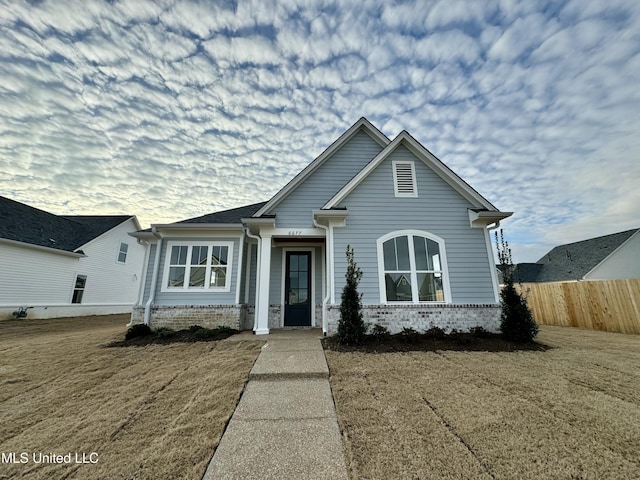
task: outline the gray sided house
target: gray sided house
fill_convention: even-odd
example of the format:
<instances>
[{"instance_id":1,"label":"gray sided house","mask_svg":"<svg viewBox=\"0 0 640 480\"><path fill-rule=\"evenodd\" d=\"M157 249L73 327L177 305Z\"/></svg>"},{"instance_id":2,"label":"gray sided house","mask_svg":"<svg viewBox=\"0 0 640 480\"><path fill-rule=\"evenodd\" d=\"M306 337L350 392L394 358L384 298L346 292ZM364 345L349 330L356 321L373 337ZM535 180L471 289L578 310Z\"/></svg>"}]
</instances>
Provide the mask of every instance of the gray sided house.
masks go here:
<instances>
[{"instance_id":1,"label":"gray sided house","mask_svg":"<svg viewBox=\"0 0 640 480\"><path fill-rule=\"evenodd\" d=\"M132 323L147 323L154 327L184 328L196 324L212 327L224 325L265 334L277 327L321 327L326 334L336 332L339 315L339 306L346 268L346 246L351 245L363 274L360 286L366 322L382 324L394 333L407 326L421 331L433 326L464 331L477 325L496 332L500 315L498 285L489 232L511 213L498 210L405 131L391 141L363 117L268 201L174 223L156 225L132 235L147 244L145 284L132 316Z\"/></svg>"}]
</instances>

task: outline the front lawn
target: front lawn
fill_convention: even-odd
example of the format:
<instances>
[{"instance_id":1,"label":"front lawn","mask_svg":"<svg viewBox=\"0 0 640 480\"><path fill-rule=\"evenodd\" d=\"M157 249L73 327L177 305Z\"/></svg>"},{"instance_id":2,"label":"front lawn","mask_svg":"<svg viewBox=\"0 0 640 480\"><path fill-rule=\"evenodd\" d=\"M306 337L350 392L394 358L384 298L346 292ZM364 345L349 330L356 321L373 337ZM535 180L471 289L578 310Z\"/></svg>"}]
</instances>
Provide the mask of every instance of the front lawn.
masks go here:
<instances>
[{"instance_id":1,"label":"front lawn","mask_svg":"<svg viewBox=\"0 0 640 480\"><path fill-rule=\"evenodd\" d=\"M640 336L587 331L569 328L542 326L538 340L552 348L545 351L490 352L452 351L375 353L325 350L340 427L343 434L351 479L423 478L428 479L633 479L640 478L638 447L640 441Z\"/></svg>"},{"instance_id":2,"label":"front lawn","mask_svg":"<svg viewBox=\"0 0 640 480\"><path fill-rule=\"evenodd\" d=\"M110 316L49 320L13 320L0 322L0 452L16 454L17 461L24 452L28 457L28 463L2 463L0 478L47 479L51 478L122 479L201 478L228 421L234 410L251 368L260 351L261 342L225 342L179 343L121 348L106 348L104 344L124 338L128 316ZM72 463L35 463L40 454L71 455ZM84 459L98 463L74 463Z\"/></svg>"}]
</instances>

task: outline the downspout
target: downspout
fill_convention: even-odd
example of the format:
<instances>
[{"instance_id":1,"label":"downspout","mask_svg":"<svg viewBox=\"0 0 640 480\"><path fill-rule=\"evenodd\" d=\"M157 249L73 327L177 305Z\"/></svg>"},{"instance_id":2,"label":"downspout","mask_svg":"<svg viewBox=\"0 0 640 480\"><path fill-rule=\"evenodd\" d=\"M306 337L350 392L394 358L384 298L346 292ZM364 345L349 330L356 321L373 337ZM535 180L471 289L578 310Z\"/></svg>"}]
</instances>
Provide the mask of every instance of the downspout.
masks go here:
<instances>
[{"instance_id":1,"label":"downspout","mask_svg":"<svg viewBox=\"0 0 640 480\"><path fill-rule=\"evenodd\" d=\"M260 285L260 276L258 270L260 266L261 256L261 237L251 234L249 228L245 227L245 232L248 237L257 240L257 254L256 277L256 289L254 301L254 322L253 331L255 332L257 329L257 310L256 312L257 304L257 300L259 295Z\"/></svg>"},{"instance_id":2,"label":"downspout","mask_svg":"<svg viewBox=\"0 0 640 480\"><path fill-rule=\"evenodd\" d=\"M152 233L158 240L156 248L156 255L155 253L153 272L149 298L145 306L144 321L144 325L149 325L150 321L151 309L155 298L155 294L157 283L157 279L160 260L163 238L157 231L157 227L152 227Z\"/></svg>"},{"instance_id":3,"label":"downspout","mask_svg":"<svg viewBox=\"0 0 640 480\"><path fill-rule=\"evenodd\" d=\"M144 300L144 289L148 268L148 264L150 252L150 246L149 242L139 239L136 242L140 245L145 245L145 254L143 264L144 266L138 293L138 298L136 306L141 306Z\"/></svg>"},{"instance_id":4,"label":"downspout","mask_svg":"<svg viewBox=\"0 0 640 480\"><path fill-rule=\"evenodd\" d=\"M143 302L144 292L144 288L147 276L148 265L150 250L150 244L143 240L137 238L137 244L145 246L145 253L143 263L144 268L143 268L136 304L133 308L141 306ZM126 327L130 327L132 324L130 320Z\"/></svg>"},{"instance_id":5,"label":"downspout","mask_svg":"<svg viewBox=\"0 0 640 480\"><path fill-rule=\"evenodd\" d=\"M490 248L488 253L490 259L494 259L494 261L490 263L491 270L492 274L492 280L494 283L495 293L494 297L495 301L499 303L500 291L500 286L498 281L497 274L495 271L495 260L493 256L493 248ZM500 221L496 221L493 227L487 226L487 230L488 242L489 243L488 247L491 247L491 236L490 232L500 227Z\"/></svg>"},{"instance_id":6,"label":"downspout","mask_svg":"<svg viewBox=\"0 0 640 480\"><path fill-rule=\"evenodd\" d=\"M314 217L313 222L316 227L325 230L326 234L326 243L325 254L326 266L325 270L326 280L326 294L322 304L322 323L323 335L327 336L327 323L328 325L327 316L327 306L331 297L331 286L330 259L329 250L332 248L330 236L330 227L319 224Z\"/></svg>"}]
</instances>

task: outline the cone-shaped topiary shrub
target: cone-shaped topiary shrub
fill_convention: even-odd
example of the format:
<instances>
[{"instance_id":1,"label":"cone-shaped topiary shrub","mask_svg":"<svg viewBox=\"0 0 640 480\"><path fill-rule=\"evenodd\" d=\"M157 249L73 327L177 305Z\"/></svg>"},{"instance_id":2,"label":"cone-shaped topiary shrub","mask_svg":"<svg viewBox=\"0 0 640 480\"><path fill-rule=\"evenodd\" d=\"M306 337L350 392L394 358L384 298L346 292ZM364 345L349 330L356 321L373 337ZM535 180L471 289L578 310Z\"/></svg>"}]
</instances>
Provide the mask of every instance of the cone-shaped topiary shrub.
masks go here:
<instances>
[{"instance_id":1,"label":"cone-shaped topiary shrub","mask_svg":"<svg viewBox=\"0 0 640 480\"><path fill-rule=\"evenodd\" d=\"M357 288L363 272L358 268L354 258L354 250L347 244L346 253L347 260L346 283L342 292L340 310L340 317L338 327L338 339L340 343L348 345L359 345L363 343L365 338L366 328L363 319L362 312L361 293L360 295Z\"/></svg>"},{"instance_id":2,"label":"cone-shaped topiary shrub","mask_svg":"<svg viewBox=\"0 0 640 480\"><path fill-rule=\"evenodd\" d=\"M502 311L501 316L501 324L500 328L503 335L507 340L524 343L533 341L538 332L539 328L533 317L532 313L527 304L525 299L516 289L514 285L514 276L515 268L512 261L510 248L504 238L503 231L500 229L500 239L496 231L495 235L501 272L503 276L503 287L500 294Z\"/></svg>"}]
</instances>

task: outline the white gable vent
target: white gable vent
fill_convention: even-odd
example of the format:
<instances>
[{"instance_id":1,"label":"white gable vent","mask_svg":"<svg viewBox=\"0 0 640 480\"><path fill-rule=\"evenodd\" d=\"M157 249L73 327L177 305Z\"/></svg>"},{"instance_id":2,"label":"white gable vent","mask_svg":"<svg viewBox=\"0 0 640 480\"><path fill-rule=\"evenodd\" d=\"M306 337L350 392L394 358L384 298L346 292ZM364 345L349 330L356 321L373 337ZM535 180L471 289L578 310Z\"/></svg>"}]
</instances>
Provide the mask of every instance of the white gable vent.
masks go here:
<instances>
[{"instance_id":1,"label":"white gable vent","mask_svg":"<svg viewBox=\"0 0 640 480\"><path fill-rule=\"evenodd\" d=\"M415 165L413 161L393 161L393 169L394 189L396 197L418 197L417 190L415 169Z\"/></svg>"}]
</instances>

